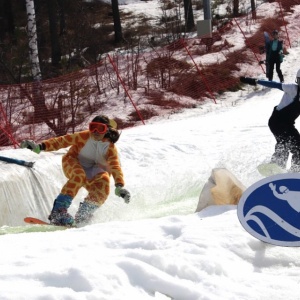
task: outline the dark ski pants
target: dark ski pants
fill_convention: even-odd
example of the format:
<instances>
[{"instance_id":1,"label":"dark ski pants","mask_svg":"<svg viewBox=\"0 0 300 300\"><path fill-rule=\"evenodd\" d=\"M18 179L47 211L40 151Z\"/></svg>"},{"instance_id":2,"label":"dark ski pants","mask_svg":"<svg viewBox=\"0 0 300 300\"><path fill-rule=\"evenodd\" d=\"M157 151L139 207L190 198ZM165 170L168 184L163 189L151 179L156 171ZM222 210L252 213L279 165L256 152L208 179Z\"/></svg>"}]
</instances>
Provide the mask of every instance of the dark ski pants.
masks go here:
<instances>
[{"instance_id":1,"label":"dark ski pants","mask_svg":"<svg viewBox=\"0 0 300 300\"><path fill-rule=\"evenodd\" d=\"M273 155L271 160L276 163L285 168L288 159L289 151L292 155L292 169L299 170L300 172L300 135L297 129L295 128L294 123L295 119L300 115L295 110L299 111L300 107L299 101L295 101L295 102L281 110L277 111L275 107L269 121L268 125L276 140L275 151Z\"/></svg>"},{"instance_id":2,"label":"dark ski pants","mask_svg":"<svg viewBox=\"0 0 300 300\"><path fill-rule=\"evenodd\" d=\"M273 80L274 64L276 67L276 71L280 80L280 82L283 82L284 80L282 72L280 67L281 65L280 58L278 57L271 57L268 63L268 73L267 75L269 80L271 81Z\"/></svg>"}]
</instances>

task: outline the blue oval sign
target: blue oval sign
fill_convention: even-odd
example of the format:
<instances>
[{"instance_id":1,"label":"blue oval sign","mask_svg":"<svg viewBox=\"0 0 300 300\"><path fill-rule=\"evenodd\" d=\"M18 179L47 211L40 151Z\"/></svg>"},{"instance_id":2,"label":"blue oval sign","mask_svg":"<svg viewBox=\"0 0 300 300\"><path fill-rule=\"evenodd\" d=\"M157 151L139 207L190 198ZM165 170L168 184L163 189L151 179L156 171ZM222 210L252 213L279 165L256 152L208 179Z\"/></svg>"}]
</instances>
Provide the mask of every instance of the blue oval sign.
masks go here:
<instances>
[{"instance_id":1,"label":"blue oval sign","mask_svg":"<svg viewBox=\"0 0 300 300\"><path fill-rule=\"evenodd\" d=\"M238 204L237 211L238 217L240 222L247 232L262 241L272 244L282 246L300 246L300 174L296 173L288 173L268 177L255 183L244 192Z\"/></svg>"}]
</instances>

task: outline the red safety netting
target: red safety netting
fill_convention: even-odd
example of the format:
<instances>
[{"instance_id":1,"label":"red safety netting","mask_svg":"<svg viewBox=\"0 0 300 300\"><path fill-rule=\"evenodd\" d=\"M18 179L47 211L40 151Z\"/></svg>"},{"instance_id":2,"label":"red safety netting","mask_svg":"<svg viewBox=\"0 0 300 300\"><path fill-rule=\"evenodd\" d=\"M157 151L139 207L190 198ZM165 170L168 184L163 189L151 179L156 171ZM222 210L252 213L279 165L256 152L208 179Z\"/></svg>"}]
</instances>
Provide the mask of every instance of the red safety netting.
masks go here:
<instances>
[{"instance_id":1,"label":"red safety netting","mask_svg":"<svg viewBox=\"0 0 300 300\"><path fill-rule=\"evenodd\" d=\"M283 2L273 2L268 16L263 3L253 12L248 12L242 17L224 21L216 26L211 37L197 38L181 38L166 47L153 47L148 50L135 49L127 52L108 54L95 65L58 78L17 85L0 86L0 147L18 147L18 143L24 139L32 139L38 141L51 137L86 129L88 124L95 115L105 114L117 121L119 129L140 124L145 124L145 120L155 116L161 116L177 112L185 108L192 108L205 101L215 102L219 94L225 91L239 89L239 74L246 74L250 76L263 76L265 71L262 62L265 57L263 31L271 33L274 28L281 30L280 38L284 40L285 51L297 43L300 24L299 9L294 11L287 4L292 0L286 0Z\"/></svg>"}]
</instances>

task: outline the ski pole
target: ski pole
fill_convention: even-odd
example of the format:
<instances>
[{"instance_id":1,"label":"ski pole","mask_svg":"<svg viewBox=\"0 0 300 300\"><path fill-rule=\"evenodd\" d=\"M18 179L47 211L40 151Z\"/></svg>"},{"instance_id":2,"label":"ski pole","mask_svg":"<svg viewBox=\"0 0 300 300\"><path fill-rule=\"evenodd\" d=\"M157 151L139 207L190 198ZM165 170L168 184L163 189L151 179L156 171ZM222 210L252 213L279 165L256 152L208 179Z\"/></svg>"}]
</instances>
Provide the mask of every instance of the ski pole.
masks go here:
<instances>
[{"instance_id":1,"label":"ski pole","mask_svg":"<svg viewBox=\"0 0 300 300\"><path fill-rule=\"evenodd\" d=\"M13 163L19 165L25 166L27 167L31 167L29 168L33 167L34 163L35 162L29 162L22 160L11 158L0 156L0 161L3 161L9 163Z\"/></svg>"}]
</instances>

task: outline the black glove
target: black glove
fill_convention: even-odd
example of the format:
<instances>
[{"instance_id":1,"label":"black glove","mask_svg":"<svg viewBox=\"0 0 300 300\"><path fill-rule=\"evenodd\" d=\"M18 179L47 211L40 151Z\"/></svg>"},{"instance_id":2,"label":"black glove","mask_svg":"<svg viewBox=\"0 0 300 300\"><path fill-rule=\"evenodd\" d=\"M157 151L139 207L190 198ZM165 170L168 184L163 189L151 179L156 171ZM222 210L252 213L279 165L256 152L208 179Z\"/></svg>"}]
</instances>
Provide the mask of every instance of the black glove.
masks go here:
<instances>
[{"instance_id":1,"label":"black glove","mask_svg":"<svg viewBox=\"0 0 300 300\"><path fill-rule=\"evenodd\" d=\"M257 79L248 77L240 77L240 81L243 83L248 84L254 86L257 84Z\"/></svg>"},{"instance_id":2,"label":"black glove","mask_svg":"<svg viewBox=\"0 0 300 300\"><path fill-rule=\"evenodd\" d=\"M118 184L115 188L115 194L118 196L123 198L125 203L127 203L127 205L130 201L131 196L129 191L121 186L119 185Z\"/></svg>"}]
</instances>

